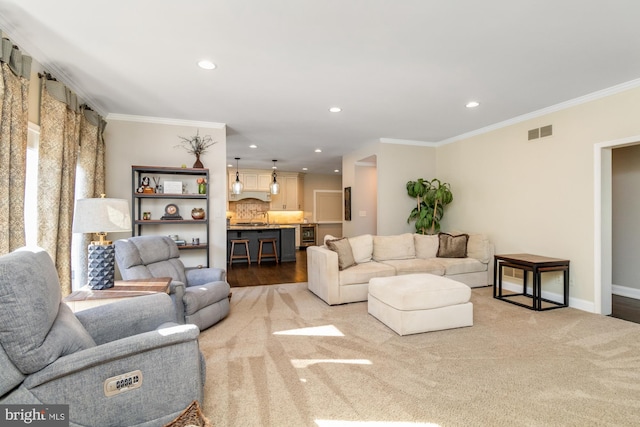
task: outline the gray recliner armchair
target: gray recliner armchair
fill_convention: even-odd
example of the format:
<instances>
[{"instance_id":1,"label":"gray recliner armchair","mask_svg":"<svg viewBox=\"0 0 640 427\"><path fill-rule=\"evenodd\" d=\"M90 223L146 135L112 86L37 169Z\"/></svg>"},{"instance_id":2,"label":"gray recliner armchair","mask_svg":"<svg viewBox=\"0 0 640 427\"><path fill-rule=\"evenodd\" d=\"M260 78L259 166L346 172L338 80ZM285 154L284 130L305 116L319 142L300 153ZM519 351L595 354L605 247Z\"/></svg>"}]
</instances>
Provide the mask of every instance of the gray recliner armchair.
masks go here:
<instances>
[{"instance_id":1,"label":"gray recliner armchair","mask_svg":"<svg viewBox=\"0 0 640 427\"><path fill-rule=\"evenodd\" d=\"M115 248L116 261L123 279L128 280L164 277L169 277L173 279L170 285L170 296L174 301L178 323L193 323L203 330L215 324L227 316L229 312L229 299L230 287L226 280L226 270L218 268L205 268L185 269L184 265L180 259L179 249L174 241L170 237L150 235L133 237L115 241Z\"/></svg>"},{"instance_id":2,"label":"gray recliner armchair","mask_svg":"<svg viewBox=\"0 0 640 427\"><path fill-rule=\"evenodd\" d=\"M163 425L173 420L195 400L202 401L205 370L197 339L200 332L195 325L180 325L174 322L173 303L167 294L157 294L133 298L74 313L62 300L58 276L52 260L44 250L24 248L0 257L0 404L45 405L69 404L69 426L126 426L147 427Z\"/></svg>"}]
</instances>

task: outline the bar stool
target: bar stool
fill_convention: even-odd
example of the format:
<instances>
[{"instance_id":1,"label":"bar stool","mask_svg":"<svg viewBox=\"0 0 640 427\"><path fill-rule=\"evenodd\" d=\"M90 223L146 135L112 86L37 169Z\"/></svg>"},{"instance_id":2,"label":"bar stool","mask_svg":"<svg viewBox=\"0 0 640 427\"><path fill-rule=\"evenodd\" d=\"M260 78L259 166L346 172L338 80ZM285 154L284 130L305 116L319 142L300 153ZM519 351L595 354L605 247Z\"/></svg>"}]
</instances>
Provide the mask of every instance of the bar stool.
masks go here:
<instances>
[{"instance_id":1,"label":"bar stool","mask_svg":"<svg viewBox=\"0 0 640 427\"><path fill-rule=\"evenodd\" d=\"M230 267L232 267L233 261L235 259L246 259L249 265L251 264L249 248L249 239L230 239L231 244L231 248L229 262ZM245 244L245 253L241 254L235 254L235 245L236 243L240 245Z\"/></svg>"},{"instance_id":2,"label":"bar stool","mask_svg":"<svg viewBox=\"0 0 640 427\"><path fill-rule=\"evenodd\" d=\"M275 258L276 263L279 263L278 258L276 244L276 238L264 238L259 240L259 245L258 264L260 265L262 258ZM273 251L273 253L263 253L263 245L266 243L271 243Z\"/></svg>"}]
</instances>

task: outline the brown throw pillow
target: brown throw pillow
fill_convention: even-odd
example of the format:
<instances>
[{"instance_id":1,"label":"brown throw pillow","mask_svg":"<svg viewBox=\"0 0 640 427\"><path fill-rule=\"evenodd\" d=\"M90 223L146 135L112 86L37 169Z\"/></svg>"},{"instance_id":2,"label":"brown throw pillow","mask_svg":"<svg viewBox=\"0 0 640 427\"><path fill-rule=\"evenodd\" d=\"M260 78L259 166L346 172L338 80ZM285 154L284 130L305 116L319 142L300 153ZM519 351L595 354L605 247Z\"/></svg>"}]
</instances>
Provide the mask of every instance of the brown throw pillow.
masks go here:
<instances>
[{"instance_id":1,"label":"brown throw pillow","mask_svg":"<svg viewBox=\"0 0 640 427\"><path fill-rule=\"evenodd\" d=\"M355 261L352 249L350 244L347 238L339 238L341 239L327 240L326 244L329 249L336 252L338 255L338 260L339 270L343 270L352 266L357 265Z\"/></svg>"},{"instance_id":2,"label":"brown throw pillow","mask_svg":"<svg viewBox=\"0 0 640 427\"><path fill-rule=\"evenodd\" d=\"M468 234L453 235L446 233L439 233L439 249L438 247L437 257L448 258L465 258L467 255Z\"/></svg>"}]
</instances>

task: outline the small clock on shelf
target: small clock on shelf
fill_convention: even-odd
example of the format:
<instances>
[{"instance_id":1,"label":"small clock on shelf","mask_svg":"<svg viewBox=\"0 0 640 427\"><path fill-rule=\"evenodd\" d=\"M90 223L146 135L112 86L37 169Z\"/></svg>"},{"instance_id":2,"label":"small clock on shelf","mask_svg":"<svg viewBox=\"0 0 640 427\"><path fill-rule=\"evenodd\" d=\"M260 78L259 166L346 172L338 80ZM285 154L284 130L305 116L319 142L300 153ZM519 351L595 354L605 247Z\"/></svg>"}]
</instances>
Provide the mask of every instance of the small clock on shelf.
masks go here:
<instances>
[{"instance_id":1,"label":"small clock on shelf","mask_svg":"<svg viewBox=\"0 0 640 427\"><path fill-rule=\"evenodd\" d=\"M166 205L164 210L165 214L160 218L163 220L180 220L184 219L180 216L178 206L175 204L171 203Z\"/></svg>"}]
</instances>

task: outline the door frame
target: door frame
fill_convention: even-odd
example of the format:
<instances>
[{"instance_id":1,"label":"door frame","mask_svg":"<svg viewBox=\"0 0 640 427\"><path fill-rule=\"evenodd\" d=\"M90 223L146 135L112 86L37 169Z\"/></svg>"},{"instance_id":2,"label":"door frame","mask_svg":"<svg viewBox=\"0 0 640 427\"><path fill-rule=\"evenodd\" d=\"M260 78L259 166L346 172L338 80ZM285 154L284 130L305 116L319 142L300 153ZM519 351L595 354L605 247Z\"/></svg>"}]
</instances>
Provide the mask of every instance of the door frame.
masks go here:
<instances>
[{"instance_id":1,"label":"door frame","mask_svg":"<svg viewBox=\"0 0 640 427\"><path fill-rule=\"evenodd\" d=\"M612 149L640 144L640 135L598 143L594 145L594 305L597 314L610 315L612 311L612 181Z\"/></svg>"}]
</instances>

